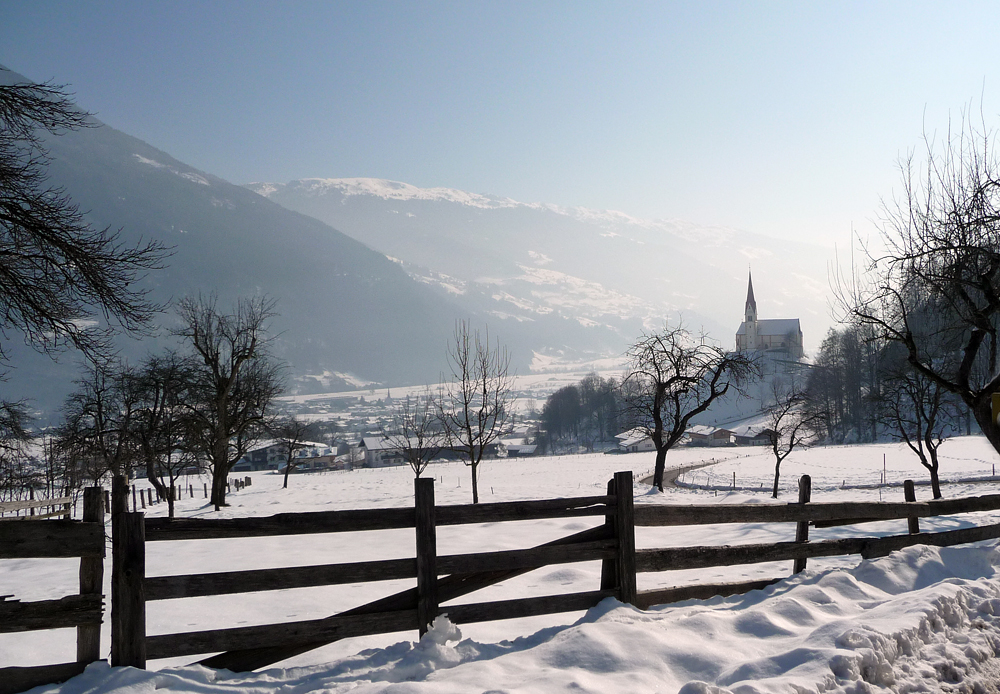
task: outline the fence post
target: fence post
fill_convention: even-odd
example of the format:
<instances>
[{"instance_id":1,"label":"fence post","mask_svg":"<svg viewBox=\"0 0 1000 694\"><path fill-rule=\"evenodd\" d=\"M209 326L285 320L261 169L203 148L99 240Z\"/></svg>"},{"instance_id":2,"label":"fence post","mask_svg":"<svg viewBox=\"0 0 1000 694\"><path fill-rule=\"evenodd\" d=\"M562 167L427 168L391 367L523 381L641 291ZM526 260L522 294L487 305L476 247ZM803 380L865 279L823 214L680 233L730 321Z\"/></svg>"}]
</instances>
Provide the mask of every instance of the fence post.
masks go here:
<instances>
[{"instance_id":1,"label":"fence post","mask_svg":"<svg viewBox=\"0 0 1000 694\"><path fill-rule=\"evenodd\" d=\"M803 505L809 503L811 496L811 477L808 475L803 475L799 481L799 499L798 504ZM796 533L795 542L800 543L807 543L809 535L809 521L798 521L796 527ZM798 573L805 570L807 562L806 558L799 558L794 560L793 573Z\"/></svg>"},{"instance_id":2,"label":"fence post","mask_svg":"<svg viewBox=\"0 0 1000 694\"><path fill-rule=\"evenodd\" d=\"M144 513L126 513L112 514L112 627L111 666L130 666L144 669L146 664L145 603L144 584L145 572Z\"/></svg>"},{"instance_id":3,"label":"fence post","mask_svg":"<svg viewBox=\"0 0 1000 694\"><path fill-rule=\"evenodd\" d=\"M106 551L104 547L99 557L84 557L80 559L79 582L79 591L81 595L94 594L102 595L103 589L104 558ZM101 624L77 626L77 663L90 663L101 659L100 642ZM99 487L86 487L83 493L83 522L101 523L103 529L105 511L103 490Z\"/></svg>"},{"instance_id":4,"label":"fence post","mask_svg":"<svg viewBox=\"0 0 1000 694\"><path fill-rule=\"evenodd\" d=\"M604 559L602 563L600 590L613 590L616 586L616 572L614 559ZM615 516L611 515L605 515L605 527L610 537L615 537ZM616 496L616 480L613 478L607 482L607 496Z\"/></svg>"},{"instance_id":5,"label":"fence post","mask_svg":"<svg viewBox=\"0 0 1000 694\"><path fill-rule=\"evenodd\" d=\"M414 481L415 485L415 512L417 587L417 613L420 637L424 635L437 615L438 609L436 555L436 520L433 479L416 477Z\"/></svg>"},{"instance_id":6,"label":"fence post","mask_svg":"<svg viewBox=\"0 0 1000 694\"><path fill-rule=\"evenodd\" d=\"M616 552L616 576L620 602L635 604L637 595L636 578L633 489L632 471L615 472L616 509L615 520Z\"/></svg>"},{"instance_id":7,"label":"fence post","mask_svg":"<svg viewBox=\"0 0 1000 694\"><path fill-rule=\"evenodd\" d=\"M904 481L904 497L906 502L916 502L914 482L908 479ZM917 516L910 516L908 519L908 530L909 534L916 534L920 533L919 520Z\"/></svg>"}]
</instances>

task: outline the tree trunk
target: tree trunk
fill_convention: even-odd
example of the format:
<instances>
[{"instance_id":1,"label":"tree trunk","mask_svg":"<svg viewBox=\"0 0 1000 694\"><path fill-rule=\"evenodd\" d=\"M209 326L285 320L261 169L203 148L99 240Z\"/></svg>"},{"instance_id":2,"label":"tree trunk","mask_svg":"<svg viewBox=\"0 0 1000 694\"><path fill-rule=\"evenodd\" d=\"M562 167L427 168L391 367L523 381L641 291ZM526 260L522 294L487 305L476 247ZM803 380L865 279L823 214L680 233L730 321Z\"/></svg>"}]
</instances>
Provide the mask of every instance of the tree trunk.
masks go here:
<instances>
[{"instance_id":1,"label":"tree trunk","mask_svg":"<svg viewBox=\"0 0 1000 694\"><path fill-rule=\"evenodd\" d=\"M226 489L226 478L227 474L223 467L216 464L213 473L211 502L214 506L216 511L220 510L222 506L226 505L225 497Z\"/></svg>"},{"instance_id":2,"label":"tree trunk","mask_svg":"<svg viewBox=\"0 0 1000 694\"><path fill-rule=\"evenodd\" d=\"M283 484L283 488L287 489L289 473L290 473L291 466L286 461L286 467L285 471Z\"/></svg>"},{"instance_id":3,"label":"tree trunk","mask_svg":"<svg viewBox=\"0 0 1000 694\"><path fill-rule=\"evenodd\" d=\"M654 486L656 486L661 493L665 490L663 484L665 469L665 461L668 450L667 448L662 446L657 449L654 473Z\"/></svg>"},{"instance_id":4,"label":"tree trunk","mask_svg":"<svg viewBox=\"0 0 1000 694\"><path fill-rule=\"evenodd\" d=\"M165 485L157 473L156 466L156 460L147 460L146 467L147 478L150 482L155 490L159 499L163 499L166 493Z\"/></svg>"},{"instance_id":5,"label":"tree trunk","mask_svg":"<svg viewBox=\"0 0 1000 694\"><path fill-rule=\"evenodd\" d=\"M939 479L938 470L932 468L930 471L931 484L932 488L933 499L937 500L942 497Z\"/></svg>"},{"instance_id":6,"label":"tree trunk","mask_svg":"<svg viewBox=\"0 0 1000 694\"><path fill-rule=\"evenodd\" d=\"M473 504L479 504L478 487L478 462L474 462L471 466L472 474L472 484L473 500Z\"/></svg>"},{"instance_id":7,"label":"tree trunk","mask_svg":"<svg viewBox=\"0 0 1000 694\"><path fill-rule=\"evenodd\" d=\"M990 397L984 397L975 407L971 408L974 416L982 432L997 452L1000 452L1000 427L993 421L992 414L992 403Z\"/></svg>"},{"instance_id":8,"label":"tree trunk","mask_svg":"<svg viewBox=\"0 0 1000 694\"><path fill-rule=\"evenodd\" d=\"M774 482L773 480L772 498L777 499L779 494L780 465L780 461L775 465Z\"/></svg>"},{"instance_id":9,"label":"tree trunk","mask_svg":"<svg viewBox=\"0 0 1000 694\"><path fill-rule=\"evenodd\" d=\"M175 517L175 486L172 480L167 494L168 510L168 517L172 519Z\"/></svg>"}]
</instances>

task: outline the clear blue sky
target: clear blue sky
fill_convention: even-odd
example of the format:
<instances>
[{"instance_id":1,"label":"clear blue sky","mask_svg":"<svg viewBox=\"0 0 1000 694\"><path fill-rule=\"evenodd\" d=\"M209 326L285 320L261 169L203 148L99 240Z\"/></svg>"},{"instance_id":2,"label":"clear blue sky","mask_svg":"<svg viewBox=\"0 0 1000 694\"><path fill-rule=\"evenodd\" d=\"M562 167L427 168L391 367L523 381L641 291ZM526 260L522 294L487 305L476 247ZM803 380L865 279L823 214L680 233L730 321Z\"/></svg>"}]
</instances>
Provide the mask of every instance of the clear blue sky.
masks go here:
<instances>
[{"instance_id":1,"label":"clear blue sky","mask_svg":"<svg viewBox=\"0 0 1000 694\"><path fill-rule=\"evenodd\" d=\"M301 178L370 176L560 204L615 209L641 217L674 218L846 245L852 226L868 229L880 203L898 184L895 160L919 144L923 130L940 133L970 105L992 126L1000 125L1000 3L838 2L739 3L433 2L69 2L0 0L0 63L33 79L71 84L80 104L108 123L165 150L183 161L237 183Z\"/></svg>"}]
</instances>

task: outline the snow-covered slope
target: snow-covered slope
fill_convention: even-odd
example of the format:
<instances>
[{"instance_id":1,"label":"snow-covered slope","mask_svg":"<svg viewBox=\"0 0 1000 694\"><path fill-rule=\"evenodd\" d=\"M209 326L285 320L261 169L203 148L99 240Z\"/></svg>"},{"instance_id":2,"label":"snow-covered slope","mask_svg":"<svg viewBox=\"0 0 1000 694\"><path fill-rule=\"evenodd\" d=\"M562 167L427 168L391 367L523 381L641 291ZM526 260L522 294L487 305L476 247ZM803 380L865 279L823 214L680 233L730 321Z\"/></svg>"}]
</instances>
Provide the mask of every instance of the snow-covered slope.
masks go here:
<instances>
[{"instance_id":1,"label":"snow-covered slope","mask_svg":"<svg viewBox=\"0 0 1000 694\"><path fill-rule=\"evenodd\" d=\"M816 348L830 323L827 305L827 264L833 260L832 250L808 243L809 231L803 229L802 242L794 243L724 228L701 226L677 220L642 220L620 212L523 202L447 188L419 188L406 183L369 178L305 179L284 183L257 183L246 186L288 208L316 217L400 261L413 277L438 288L466 306L511 322L530 323L536 331L557 315L582 325L592 348L633 339L638 330L660 327L665 319L682 315L693 328L704 326L717 340L729 345L742 318L748 268L752 265L762 317L801 317L807 348Z\"/></svg>"}]
</instances>

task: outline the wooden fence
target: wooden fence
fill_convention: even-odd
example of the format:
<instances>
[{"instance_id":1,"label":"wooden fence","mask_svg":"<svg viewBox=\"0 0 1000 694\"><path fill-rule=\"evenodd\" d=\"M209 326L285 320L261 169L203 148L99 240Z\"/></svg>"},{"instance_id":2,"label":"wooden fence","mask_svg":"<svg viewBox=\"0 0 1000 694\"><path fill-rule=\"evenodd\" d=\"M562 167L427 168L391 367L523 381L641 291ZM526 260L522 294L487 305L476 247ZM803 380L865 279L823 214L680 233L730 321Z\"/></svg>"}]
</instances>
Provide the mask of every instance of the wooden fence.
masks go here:
<instances>
[{"instance_id":1,"label":"wooden fence","mask_svg":"<svg viewBox=\"0 0 1000 694\"><path fill-rule=\"evenodd\" d=\"M39 520L55 518L71 519L73 500L72 496L36 500L31 489L31 498L27 500L0 502L0 521L15 520Z\"/></svg>"},{"instance_id":2,"label":"wooden fence","mask_svg":"<svg viewBox=\"0 0 1000 694\"><path fill-rule=\"evenodd\" d=\"M422 634L437 614L444 612L457 624L588 609L610 595L634 602L635 586L631 471L611 479L607 495L577 498L453 506L434 505L434 479L416 479L414 508L352 510L294 514L238 519L144 519L142 514L120 514L116 522L113 569L112 664L144 667L147 659L223 652L201 661L205 665L237 671L253 670L346 637L416 629ZM144 576L145 542L415 528L415 558L301 567L157 577ZM145 631L146 601L383 580L416 578L416 587L323 619L278 624L148 636ZM587 516L604 517L604 524L530 549L438 556L436 546L436 527L443 526ZM443 603L546 565L595 560L605 561L600 589L585 592L440 607Z\"/></svg>"},{"instance_id":3,"label":"wooden fence","mask_svg":"<svg viewBox=\"0 0 1000 694\"><path fill-rule=\"evenodd\" d=\"M801 572L809 558L853 554L874 558L916 543L943 546L1000 537L1000 523L932 533L920 532L919 518L1000 509L1000 495L915 502L912 483L907 483L905 503L842 502L812 503L809 476L802 477L798 503L750 505L633 505L632 473L623 471L609 481L606 495L575 498L453 506L435 505L433 479L416 479L414 507L301 513L242 519L144 519L144 514L121 512L112 516L112 665L144 666L151 659L214 653L201 664L238 671L258 669L346 637L414 629L423 634L436 615L445 614L457 624L589 609L609 595L640 607L686 599L742 593L780 579L638 591L637 574L788 560ZM81 557L80 594L59 600L24 603L0 599L0 631L78 627L78 661L61 665L0 670L0 694L67 678L100 657L101 585L104 546L102 494L97 488L85 492L84 521L51 520L44 523L0 523L0 557ZM255 537L415 528L415 552L412 558L298 567L154 577L145 576L145 542ZM414 587L322 619L171 634L146 635L145 609L149 601L386 580L415 579ZM528 549L449 555L437 554L437 527L575 517L598 517L604 521L595 527ZM794 541L748 545L636 549L635 528L727 523L794 523ZM453 604L459 598L542 566L602 560L600 585L588 591L486 602ZM810 541L809 528L906 519L906 534Z\"/></svg>"},{"instance_id":4,"label":"wooden fence","mask_svg":"<svg viewBox=\"0 0 1000 694\"><path fill-rule=\"evenodd\" d=\"M680 600L743 593L781 579L696 585L637 591L636 574L790 560L796 573L804 569L808 558L855 554L874 558L917 543L944 546L1000 537L1000 524L934 533L920 533L918 518L999 509L1000 495L924 502L914 502L912 482L906 485L906 503L811 503L810 477L801 478L799 502L781 505L633 505L632 473L622 472L609 482L606 496L454 506L435 506L433 479L416 479L414 508L350 510L236 519L143 519L142 514L122 514L117 536L127 541L116 545L114 590L112 664L144 667L147 659L222 652L199 661L206 666L241 671L257 669L346 637L416 629L422 634L436 615L444 613L457 624L589 609L608 596L643 607ZM145 542L415 528L415 558L326 565L156 577L144 577ZM152 636L145 633L145 605L148 601L396 579L415 579L416 587L323 619ZM438 556L435 529L440 526L603 515L604 524L530 549ZM795 541L761 544L635 550L635 526L672 526L723 523L795 523ZM444 603L543 566L602 559L601 586L585 592L456 605ZM809 542L809 528L906 518L907 534L888 537L861 537Z\"/></svg>"},{"instance_id":5,"label":"wooden fence","mask_svg":"<svg viewBox=\"0 0 1000 694\"><path fill-rule=\"evenodd\" d=\"M83 520L48 520L38 523L0 522L0 559L51 558L80 558L79 593L54 600L22 602L11 595L0 596L0 633L8 633L73 627L77 628L77 652L75 662L31 667L0 667L0 694L12 694L43 684L63 681L83 671L87 664L100 659L100 632L103 615L103 584L105 548L104 501L102 490L96 487L84 489Z\"/></svg>"}]
</instances>

